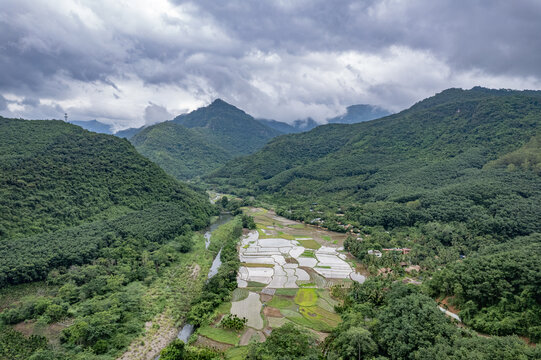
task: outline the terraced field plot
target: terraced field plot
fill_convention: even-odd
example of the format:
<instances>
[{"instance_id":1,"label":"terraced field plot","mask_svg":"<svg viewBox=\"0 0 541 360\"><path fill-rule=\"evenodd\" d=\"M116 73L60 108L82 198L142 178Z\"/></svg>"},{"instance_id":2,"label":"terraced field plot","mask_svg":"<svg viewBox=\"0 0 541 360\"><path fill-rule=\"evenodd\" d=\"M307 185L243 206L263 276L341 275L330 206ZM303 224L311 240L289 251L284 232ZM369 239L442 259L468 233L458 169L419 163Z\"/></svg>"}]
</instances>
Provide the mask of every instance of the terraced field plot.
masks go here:
<instances>
[{"instance_id":1,"label":"terraced field plot","mask_svg":"<svg viewBox=\"0 0 541 360\"><path fill-rule=\"evenodd\" d=\"M347 279L362 282L365 278L356 273L346 261L346 255L340 252L341 248L333 246L323 246L313 239L291 240L282 238L260 237L261 231L252 231L243 239L239 249L239 257L241 262L246 265L240 267L238 278L238 287L243 288L248 287L248 282L253 281L264 284L269 288L296 288L303 284L313 280L306 268L312 269L326 279Z\"/></svg>"},{"instance_id":2,"label":"terraced field plot","mask_svg":"<svg viewBox=\"0 0 541 360\"><path fill-rule=\"evenodd\" d=\"M236 345L245 345L251 337L268 336L272 330L291 322L317 332L319 337L323 333L331 331L340 321L340 317L334 311L334 306L339 303L329 295L329 286L337 282L348 283L355 281L363 282L365 277L356 273L347 261L346 255L341 246L346 235L327 231L276 216L274 212L251 208L245 211L255 217L257 229L250 232L242 238L238 248L241 265L237 277L238 288L232 294L230 313L248 319L247 326ZM220 331L214 332L206 328L206 333L215 340L221 338L224 343L233 345L234 337ZM231 353L237 353L232 348Z\"/></svg>"},{"instance_id":3,"label":"terraced field plot","mask_svg":"<svg viewBox=\"0 0 541 360\"><path fill-rule=\"evenodd\" d=\"M260 291L264 310L265 326L273 328L283 325L287 321L292 321L316 330L328 330L340 319L334 312L334 307L337 303L329 297L328 288L334 282L364 281L364 277L356 273L346 260L346 255L338 244L344 241L345 235L323 230L277 216L272 211L250 208L245 211L254 216L257 226L257 230L252 231L242 239L239 249L239 257L241 264L237 279L239 289L246 289L252 291ZM264 289L255 289L254 284L260 285Z\"/></svg>"}]
</instances>

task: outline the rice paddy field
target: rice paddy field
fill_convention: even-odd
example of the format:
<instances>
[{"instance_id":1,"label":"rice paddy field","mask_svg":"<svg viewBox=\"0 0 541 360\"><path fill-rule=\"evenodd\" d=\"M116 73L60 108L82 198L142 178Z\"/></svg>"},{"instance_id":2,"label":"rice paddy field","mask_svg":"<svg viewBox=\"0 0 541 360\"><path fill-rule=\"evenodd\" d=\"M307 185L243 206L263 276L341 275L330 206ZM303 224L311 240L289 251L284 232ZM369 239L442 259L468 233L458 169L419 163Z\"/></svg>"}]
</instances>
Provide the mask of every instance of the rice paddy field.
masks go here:
<instances>
[{"instance_id":1,"label":"rice paddy field","mask_svg":"<svg viewBox=\"0 0 541 360\"><path fill-rule=\"evenodd\" d=\"M335 312L333 307L339 303L330 295L329 288L336 283L348 286L354 281L364 282L364 277L356 272L346 260L346 254L342 246L347 235L330 231L283 218L278 216L272 211L259 208L245 208L244 212L254 217L257 228L241 238L238 248L241 265L237 278L238 288L233 292L230 304L222 307L220 317L230 313L247 319L246 328L240 332L220 329L219 322L200 331L199 335L229 347L225 355L232 359L238 359L245 351L245 345L254 340L262 341L275 329L290 321L314 332L322 339L340 322L340 317Z\"/></svg>"}]
</instances>

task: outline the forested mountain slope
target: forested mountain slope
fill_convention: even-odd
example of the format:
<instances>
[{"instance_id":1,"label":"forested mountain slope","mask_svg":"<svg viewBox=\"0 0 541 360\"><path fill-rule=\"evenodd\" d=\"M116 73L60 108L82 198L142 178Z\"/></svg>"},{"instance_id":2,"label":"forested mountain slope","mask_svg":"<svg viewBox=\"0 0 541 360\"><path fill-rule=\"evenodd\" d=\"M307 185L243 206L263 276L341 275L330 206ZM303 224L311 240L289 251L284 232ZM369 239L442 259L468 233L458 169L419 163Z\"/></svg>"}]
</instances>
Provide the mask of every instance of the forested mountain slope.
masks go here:
<instances>
[{"instance_id":1,"label":"forested mountain slope","mask_svg":"<svg viewBox=\"0 0 541 360\"><path fill-rule=\"evenodd\" d=\"M170 122L164 122L144 129L138 133L130 140L139 152L158 164L168 173L178 179L189 179L199 175L207 173L217 168L228 160L232 159L233 155L228 151L223 148L208 141L206 137L198 131Z\"/></svg>"},{"instance_id":2,"label":"forested mountain slope","mask_svg":"<svg viewBox=\"0 0 541 360\"><path fill-rule=\"evenodd\" d=\"M386 226L411 225L432 220L472 222L484 232L502 232L510 236L526 234L540 230L539 205L541 198L538 173L519 167L507 168L494 161L518 150L535 136L541 119L541 92L475 89L469 90L450 89L425 100L398 114L372 121L350 125L325 125L306 133L283 136L273 140L260 151L250 156L235 160L209 176L207 180L219 185L225 190L264 196L291 209L298 208L299 217L309 216L305 205L315 203L335 211L349 205L350 222L366 221ZM362 208L364 203L382 202L379 210ZM381 211L387 215L374 214Z\"/></svg>"},{"instance_id":3,"label":"forested mountain slope","mask_svg":"<svg viewBox=\"0 0 541 360\"><path fill-rule=\"evenodd\" d=\"M206 137L208 141L223 148L235 155L240 155L252 153L262 147L272 138L281 134L279 131L270 128L257 121L251 116L243 111L217 98L211 105L196 110L190 113L181 115L175 118L173 122L195 130Z\"/></svg>"},{"instance_id":4,"label":"forested mountain slope","mask_svg":"<svg viewBox=\"0 0 541 360\"><path fill-rule=\"evenodd\" d=\"M541 230L541 149L538 130L541 119L541 92L498 90L475 88L470 90L450 89L418 103L403 112L373 121L350 125L325 125L306 133L277 137L256 154L231 161L206 179L222 190L256 197L277 207L278 214L352 234L345 242L345 248L365 264L374 276L387 268L396 276L405 273L401 264L417 264L419 271L433 278L427 282L433 296L445 298L456 307L465 324L476 330L493 335L522 335L537 343L540 339L541 303L538 289L541 283L541 271L539 267L539 234ZM404 253L392 254L385 252L381 258L370 255L370 250L388 250L407 248Z\"/></svg>"},{"instance_id":5,"label":"forested mountain slope","mask_svg":"<svg viewBox=\"0 0 541 360\"><path fill-rule=\"evenodd\" d=\"M0 118L0 359L116 359L143 330L146 322L168 309L168 321L181 321L189 309L189 304L206 278L195 277L191 268L197 259L203 266L209 266L212 254L204 252L203 238L193 232L206 226L215 210L206 196L175 180L156 165L138 153L128 141L113 136L93 133L60 121L31 121ZM175 293L166 295L158 292L166 288Z\"/></svg>"},{"instance_id":6,"label":"forested mountain slope","mask_svg":"<svg viewBox=\"0 0 541 360\"><path fill-rule=\"evenodd\" d=\"M251 153L262 147L269 139L280 134L280 132L265 126L243 111L219 99L208 106L178 117L173 120L147 127L137 132L130 140L138 151L159 165L167 172L178 179L185 180L206 174L222 165L229 160L237 156Z\"/></svg>"},{"instance_id":7,"label":"forested mountain slope","mask_svg":"<svg viewBox=\"0 0 541 360\"><path fill-rule=\"evenodd\" d=\"M124 212L128 209L138 210L157 202L177 202L196 217L208 212L208 206L205 198L169 177L158 167L143 157L126 141L115 137L92 133L60 121L26 121L1 118L0 123L0 202L0 239L52 230L74 225L96 218L107 212L109 217L117 212Z\"/></svg>"},{"instance_id":8,"label":"forested mountain slope","mask_svg":"<svg viewBox=\"0 0 541 360\"><path fill-rule=\"evenodd\" d=\"M91 253L81 257L60 252L51 254L49 260L42 259L47 242L64 240L65 244L58 245L76 253L78 241L89 235L80 229L69 237L54 232L92 222L108 221L135 212L165 206L185 220L175 223L179 230L184 223L196 229L204 226L213 210L204 195L196 192L166 175L163 170L139 154L128 141L111 136L92 133L61 121L31 121L0 118L0 247L3 255L24 263L29 277L10 278L5 272L0 278L0 287L3 282L21 282L42 278L53 264L81 263L90 260L95 254ZM101 223L92 231L96 236L89 243L80 242L81 247L90 246L96 241L96 248L105 245L103 238L112 230ZM26 252L31 251L40 265L40 275L32 270L33 260L31 256L18 257L18 250ZM15 271L16 266L12 264L1 271ZM14 247L23 243L27 244L26 248ZM29 239L24 236L40 235ZM1 265L8 266L5 258ZM166 237L172 234L161 234Z\"/></svg>"}]
</instances>

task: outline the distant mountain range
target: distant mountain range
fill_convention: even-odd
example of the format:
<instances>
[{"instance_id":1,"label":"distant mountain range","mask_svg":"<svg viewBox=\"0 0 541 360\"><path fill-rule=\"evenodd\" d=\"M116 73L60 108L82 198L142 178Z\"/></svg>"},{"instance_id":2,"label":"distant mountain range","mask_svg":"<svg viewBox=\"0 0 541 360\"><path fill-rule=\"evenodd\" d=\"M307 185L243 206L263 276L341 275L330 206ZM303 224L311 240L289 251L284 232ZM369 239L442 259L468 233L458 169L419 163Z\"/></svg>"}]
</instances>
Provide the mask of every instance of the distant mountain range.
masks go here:
<instances>
[{"instance_id":1,"label":"distant mountain range","mask_svg":"<svg viewBox=\"0 0 541 360\"><path fill-rule=\"evenodd\" d=\"M82 128L93 132L107 134L113 134L112 127L113 126L98 121L96 120L92 120L88 121L69 121L69 123L82 127Z\"/></svg>"},{"instance_id":2,"label":"distant mountain range","mask_svg":"<svg viewBox=\"0 0 541 360\"><path fill-rule=\"evenodd\" d=\"M115 133L114 134L115 136L128 139L132 137L139 132L145 128L147 126L141 126L143 127L135 128L130 128L118 131Z\"/></svg>"},{"instance_id":3,"label":"distant mountain range","mask_svg":"<svg viewBox=\"0 0 541 360\"><path fill-rule=\"evenodd\" d=\"M212 104L189 113L180 115L172 120L153 125L127 129L116 132L115 136L129 139L139 152L155 162L177 179L186 180L209 173L235 157L250 154L260 149L271 139L279 135L308 131L321 125L311 118L297 120L290 124L268 119L257 119L221 99L217 99ZM386 110L370 105L354 105L347 108L346 114L326 120L330 123L352 123L366 121L388 115ZM72 123L93 132L109 134L113 134L111 126L95 120L90 121L72 121Z\"/></svg>"},{"instance_id":4,"label":"distant mountain range","mask_svg":"<svg viewBox=\"0 0 541 360\"><path fill-rule=\"evenodd\" d=\"M352 124L371 120L390 115L388 111L380 107L364 104L357 105L348 106L345 114L333 118L327 119L327 123L333 123ZM302 119L296 120L291 124L269 119L256 119L260 122L285 134L309 131L322 124L318 123L310 117L306 119Z\"/></svg>"}]
</instances>

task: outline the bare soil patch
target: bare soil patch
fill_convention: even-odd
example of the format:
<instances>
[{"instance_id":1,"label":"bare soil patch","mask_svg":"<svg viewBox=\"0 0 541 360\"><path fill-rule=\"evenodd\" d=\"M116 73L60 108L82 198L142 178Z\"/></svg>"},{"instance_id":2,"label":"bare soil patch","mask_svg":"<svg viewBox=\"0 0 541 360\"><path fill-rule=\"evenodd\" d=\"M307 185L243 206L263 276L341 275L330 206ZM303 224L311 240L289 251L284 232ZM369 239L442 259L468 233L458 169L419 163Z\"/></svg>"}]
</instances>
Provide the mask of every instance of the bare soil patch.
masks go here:
<instances>
[{"instance_id":1,"label":"bare soil patch","mask_svg":"<svg viewBox=\"0 0 541 360\"><path fill-rule=\"evenodd\" d=\"M31 320L33 321L24 321L14 325L13 329L21 333L27 337L30 337L33 333L34 331L35 321Z\"/></svg>"},{"instance_id":2,"label":"bare soil patch","mask_svg":"<svg viewBox=\"0 0 541 360\"><path fill-rule=\"evenodd\" d=\"M290 257L286 257L285 259L286 263L291 264L297 264L297 265L299 264L297 260L294 258Z\"/></svg>"},{"instance_id":3,"label":"bare soil patch","mask_svg":"<svg viewBox=\"0 0 541 360\"><path fill-rule=\"evenodd\" d=\"M136 341L133 341L129 348L118 360L152 360L156 358L162 349L166 347L169 343L175 339L178 333L178 329L174 325L173 320L165 314L160 314L151 321L145 324L145 334Z\"/></svg>"},{"instance_id":4,"label":"bare soil patch","mask_svg":"<svg viewBox=\"0 0 541 360\"><path fill-rule=\"evenodd\" d=\"M219 351L225 351L234 346L232 345L223 343L207 338L203 336L199 336L196 342L195 341L195 346L201 347L205 347Z\"/></svg>"},{"instance_id":5,"label":"bare soil patch","mask_svg":"<svg viewBox=\"0 0 541 360\"><path fill-rule=\"evenodd\" d=\"M245 346L249 344L251 339L254 338L258 341L260 342L264 342L266 338L265 339L265 335L260 331L257 331L251 328L248 328L244 334L242 336L239 342L239 346Z\"/></svg>"},{"instance_id":6,"label":"bare soil patch","mask_svg":"<svg viewBox=\"0 0 541 360\"><path fill-rule=\"evenodd\" d=\"M459 313L459 309L458 309L449 303L452 298L453 297L445 297L440 301L444 308L455 314L457 314Z\"/></svg>"},{"instance_id":7,"label":"bare soil patch","mask_svg":"<svg viewBox=\"0 0 541 360\"><path fill-rule=\"evenodd\" d=\"M191 275L190 275L192 279L196 279L199 274L201 269L200 265L196 263L192 268L192 270Z\"/></svg>"},{"instance_id":8,"label":"bare soil patch","mask_svg":"<svg viewBox=\"0 0 541 360\"><path fill-rule=\"evenodd\" d=\"M263 312L266 317L276 317L280 318L283 317L279 309L272 307L266 306L268 307L265 307Z\"/></svg>"}]
</instances>

